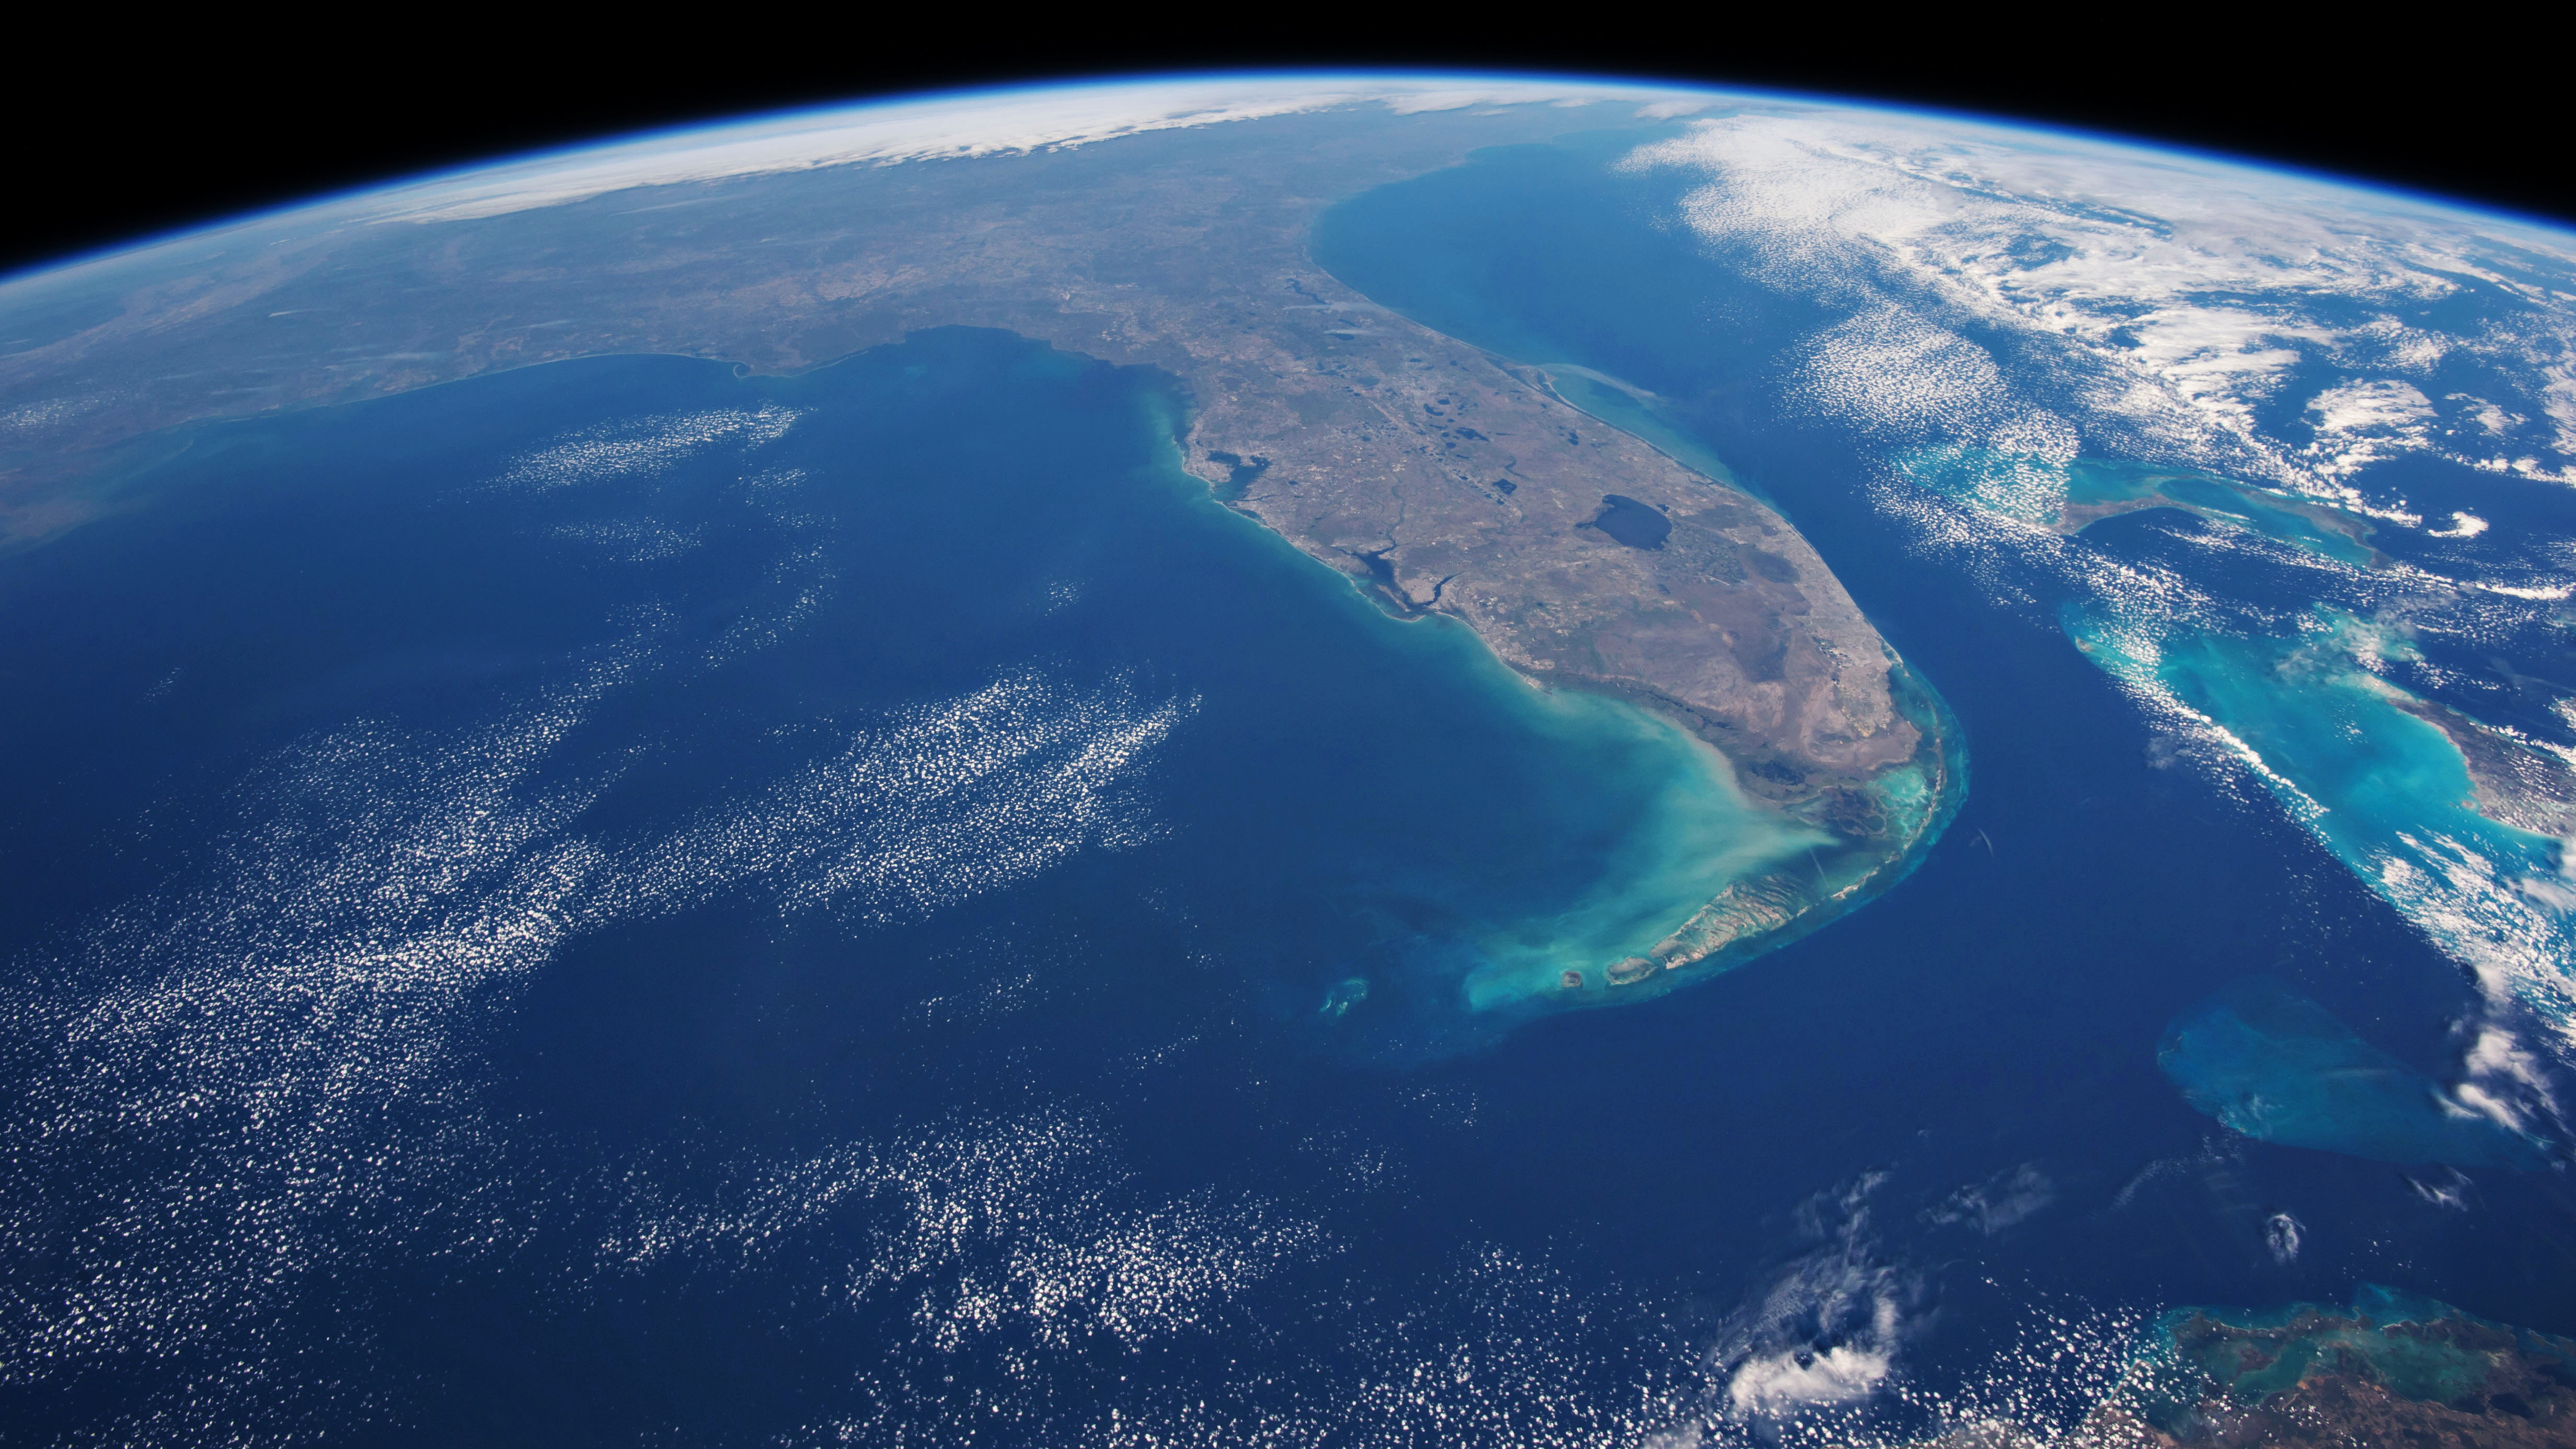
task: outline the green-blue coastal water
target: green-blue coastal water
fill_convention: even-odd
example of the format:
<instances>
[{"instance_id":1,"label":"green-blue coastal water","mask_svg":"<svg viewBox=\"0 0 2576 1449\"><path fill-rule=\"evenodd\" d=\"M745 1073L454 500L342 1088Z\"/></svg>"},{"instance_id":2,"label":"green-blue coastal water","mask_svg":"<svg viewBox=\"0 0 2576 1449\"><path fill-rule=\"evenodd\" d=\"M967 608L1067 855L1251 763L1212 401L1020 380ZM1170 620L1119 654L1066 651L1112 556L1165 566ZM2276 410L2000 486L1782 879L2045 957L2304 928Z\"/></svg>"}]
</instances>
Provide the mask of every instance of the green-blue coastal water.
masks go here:
<instances>
[{"instance_id":1,"label":"green-blue coastal water","mask_svg":"<svg viewBox=\"0 0 2576 1449\"><path fill-rule=\"evenodd\" d=\"M2259 976L2230 984L2170 1023L2158 1048L2158 1064L2196 1108L2248 1138L2402 1164L2537 1170L2550 1166L2560 1152L2555 1145L2494 1114L2482 1099L2448 1088L2372 1046L2316 1003Z\"/></svg>"},{"instance_id":2,"label":"green-blue coastal water","mask_svg":"<svg viewBox=\"0 0 2576 1449\"><path fill-rule=\"evenodd\" d=\"M2212 742L2237 753L2295 820L2322 840L2349 869L2476 971L2492 992L2526 1002L2566 1030L2576 946L2564 847L2558 838L2500 820L2511 802L2483 800L2460 747L2415 698L2383 676L2387 667L2411 660L2413 647L2400 631L2329 607L2311 611L2296 633L2278 636L2229 632L2078 607L2066 612L2066 630L2086 655L2151 698L2163 697L2222 733ZM2509 753L2526 747L2500 737L2493 748Z\"/></svg>"},{"instance_id":3,"label":"green-blue coastal water","mask_svg":"<svg viewBox=\"0 0 2576 1449\"><path fill-rule=\"evenodd\" d=\"M1668 759L1666 782L1643 811L1627 839L1615 843L1600 864L1600 884L1555 913L1495 923L1472 943L1476 959L1464 983L1465 1002L1475 1012L1628 999L1630 994L1607 989L1602 973L1618 962L1644 957L1729 888L1835 843L1833 836L1748 798L1735 781L1732 762L1670 723L1617 700L1577 694L1544 695L1523 687L1534 733L1572 740L1631 740L1643 760ZM1567 972L1585 979L1569 990Z\"/></svg>"},{"instance_id":4,"label":"green-blue coastal water","mask_svg":"<svg viewBox=\"0 0 2576 1449\"><path fill-rule=\"evenodd\" d=\"M2564 829L2567 784L2548 789L2541 812L2482 796L2459 741L2429 718L2437 709L2388 676L2423 661L2402 624L2372 622L2335 603L2314 603L2291 634L2214 616L2164 588L2136 596L2120 589L2064 607L2064 629L2082 653L2153 701L2167 701L2205 722L2301 826L2311 831L2356 875L2479 976L2492 998L2532 1010L2566 1042L2576 1042L2576 925L2566 849L2538 814ZM2219 530L2259 536L2340 567L2300 583L2336 591L2391 564L2372 544L2370 520L2342 509L2173 467L1952 446L1907 452L1897 464L1909 481L1990 516L2071 532L2124 512L2153 508L2188 512ZM2509 734L2457 715L2459 727L2516 774L2576 782L2566 763Z\"/></svg>"},{"instance_id":5,"label":"green-blue coastal water","mask_svg":"<svg viewBox=\"0 0 2576 1449\"><path fill-rule=\"evenodd\" d=\"M1964 444L1909 450L1895 459L1898 470L1915 483L1985 513L2047 528L2078 530L2087 522L2119 512L2150 507L2174 508L2270 538L2352 567L2368 567L2381 560L2368 543L2368 520L2346 511L2183 469L2113 459L2053 457Z\"/></svg>"},{"instance_id":6,"label":"green-blue coastal water","mask_svg":"<svg viewBox=\"0 0 2576 1449\"><path fill-rule=\"evenodd\" d=\"M1975 749L1976 790L1915 878L1871 907L1774 959L1797 974L1750 971L1678 1010L1705 1035L1775 980L1819 985L1762 1027L1830 1064L1809 1090L1923 1135L1872 1134L1799 1097L1764 1098L1781 1119L1860 1141L1800 1211L1828 1222L1884 1170L1904 1181L1918 1152L1955 1154L1949 1196L1882 1209L1815 1252L1866 1239L1940 1283L1940 1327L1907 1348L1911 1374L1978 1374L2008 1301L2137 1306L2346 1295L2356 1274L2381 1273L2512 1321L2564 1327L2565 1275L2555 1256L2566 1219L2545 1101L2512 1078L2539 1045L2505 1006L2563 960L2555 844L2480 813L2461 753L2400 700L2535 710L2564 671L2533 629L2491 610L2493 633L2427 637L2425 666L2282 668L2310 632L2282 625L2325 598L2358 620L2404 602L2398 577L2428 550L2409 530L2186 466L2102 456L2115 441L2078 428L1960 438L1942 408L1836 417L1800 369L1885 300L1868 286L1815 286L1806 259L1683 223L1726 202L1729 174L1623 165L1667 130L1641 125L1480 152L1461 165L1371 192L1329 212L1314 236L1317 259L1372 300L1546 373L1561 397L1686 459L1710 455L1805 533L1904 658L1940 685ZM2049 347L1975 332L2012 396L2076 419L2092 377L2055 370ZM2350 1029L2322 1034L2205 1010L2249 974L2270 973ZM1780 1328L1819 1375L1829 1347L1867 1348L1871 1331L1814 1306ZM2511 702L2441 688L2476 675L2495 646L2540 680ZM2563 490L2532 490L2535 538L2564 530ZM2460 978L2466 949L2509 963L2484 991ZM1822 1087L1900 1056L1875 1095ZM2015 1418L2056 1369L2010 1381ZM1742 1114L1709 1133L1743 1161ZM2453 482L2425 475L2417 505L2429 514ZM2379 1073L2364 1092L2335 1075L2359 1061ZM1731 1037L1731 1056L1784 1060Z\"/></svg>"},{"instance_id":7,"label":"green-blue coastal water","mask_svg":"<svg viewBox=\"0 0 2576 1449\"><path fill-rule=\"evenodd\" d=\"M2327 1391L2338 1398L2357 1389L2397 1401L2523 1421L2516 1429L2564 1420L2571 1377L2576 1379L2576 1340L2489 1321L2443 1302L2365 1281L2355 1286L2348 1305L2302 1302L2266 1309L2194 1305L2167 1311L2140 1340L2131 1372L2114 1397L2121 1407L2185 1441L2206 1436L2205 1400L2234 1409L2254 1407L2298 1391L2312 1376L2344 1381Z\"/></svg>"},{"instance_id":8,"label":"green-blue coastal water","mask_svg":"<svg viewBox=\"0 0 2576 1449\"><path fill-rule=\"evenodd\" d=\"M1673 1122L1780 1070L1762 1041L1719 1051L1671 1020L1689 964L1614 988L1608 979L1747 882L1845 889L1824 837L1746 798L1724 758L1674 725L1614 700L1535 689L1454 623L1395 619L1181 471L1170 382L991 331L935 331L794 379L747 379L687 358L604 358L203 431L130 490L130 509L14 560L0 580L7 671L48 685L0 699L0 730L43 769L11 772L6 1010L15 1076L9 1194L69 1224L21 1281L38 1318L80 1335L101 1282L129 1307L212 1302L339 1381L366 1384L420 1441L512 1440L599 1342L615 1342L611 1424L695 1422L778 1436L845 1410L845 1366L862 1357L922 1417L966 1383L999 1395L1034 1371L1090 1411L1098 1340L1177 1344L1152 1385L1321 1404L1370 1367L1384 1323L1460 1326L1533 1286L1507 1261L1458 1263L1448 1245L1483 1238L1543 1256L1568 1207L1500 1186L1583 1183L1589 1154L1616 1156L1578 1210L1633 1220L1602 1240L1659 1261L1744 1251L1680 1205L1767 1186L1717 1175L1671 1195L1641 1189L1641 1166L1670 1164ZM162 1357L92 1363L67 1393L0 1388L12 1423L71 1423L169 1387L235 1341L212 1319ZM921 1305L1001 1287L995 1328L961 1343ZM1295 1381L1228 1379L1248 1336L1289 1333ZM1941 803L1922 780L1889 779L1882 807L1920 838ZM145 1240L81 1237L140 1194L169 1205ZM1528 1299L1555 1345L1610 1280L1582 1278L1571 1300ZM1393 1295L1358 1332L1336 1302L1358 1281ZM1592 1120L1598 1090L1665 1105ZM1684 1075L1649 1091L1621 1084L1646 1061Z\"/></svg>"},{"instance_id":9,"label":"green-blue coastal water","mask_svg":"<svg viewBox=\"0 0 2576 1449\"><path fill-rule=\"evenodd\" d=\"M1565 399L1779 505L1914 669L1904 704L1953 747L1944 769L1881 776L1874 805L1917 844L1883 876L1752 804L1689 735L1611 701L1534 690L1456 626L1397 621L1179 471L1170 381L988 332L933 332L786 380L671 357L611 357L185 434L98 522L0 563L0 933L0 1245L10 1326L0 1421L34 1441L223 1440L239 1428L328 1443L1925 1444L2011 1420L2046 1441L2093 1409L2133 1348L2200 1347L2223 1383L2264 1392L2302 1313L2207 1310L2186 1346L2172 1304L2342 1304L2365 1277L2557 1332L2572 1328L2564 1131L2516 1132L2518 1042L2444 954L2476 919L2405 908L2394 871L2441 874L2444 901L2550 900L2549 844L2476 837L2480 778L2424 737L2446 650L2504 648L2534 676L2575 677L2512 628L2445 642L2358 602L2295 624L2323 584L2405 604L2355 562L2360 529L2207 477L2032 454L1914 453L1781 396L1802 344L1871 292L1797 285L1672 223L1685 181L1617 167L1643 125L1455 165L1337 206L1313 255L1372 299L1546 371ZM2457 1369L2325 1323L2308 1337L2411 1394L2474 1387ZM1020 158L1063 182L1105 154L1210 144L1220 126ZM2382 1315L2474 1347L2461 1314L2394 1301ZM532 219L585 246L618 195ZM1657 951L1771 922L1676 970ZM2567 505L2543 501L2533 537L2568 537ZM2131 612L2060 612L2128 587Z\"/></svg>"},{"instance_id":10,"label":"green-blue coastal water","mask_svg":"<svg viewBox=\"0 0 2576 1449\"><path fill-rule=\"evenodd\" d=\"M1261 880L1261 892L1225 889L1252 983L1297 1030L1398 1057L1470 1047L1531 1012L1644 996L1603 991L1604 968L1649 951L1732 885L1809 856L1830 838L1746 797L1726 759L1671 723L1618 700L1533 688L1454 622L1389 619L1340 577L1216 502L1180 465L1172 433L1187 422L1163 384L991 333L945 332L796 380L750 384L664 360L598 362L424 394L358 420L345 411L210 435L189 467L258 479L235 546L168 571L167 589L280 600L246 636L279 640L271 655L221 672L179 663L173 698L204 689L310 728L403 693L400 660L509 640L499 678L535 681L578 648L622 648L592 620L642 610L721 619L711 643L634 644L661 658L641 692L689 714L642 785L607 785L594 808L640 836L680 829L693 813L753 808L717 788L746 757L793 769L803 747L755 738L742 708L716 708L712 680L730 679L812 745L1019 679L1048 679L1047 698L1132 699L1154 786L1138 785L1135 849L1192 881ZM409 411L455 432L361 498L331 493L310 462ZM182 612L144 629L130 599L104 611L134 635L74 629L33 647L105 649L141 669L215 646ZM254 561L281 553L322 561L307 594L355 622L329 635L365 667L302 660L295 587ZM25 595L75 589L87 542L19 580ZM514 609L454 594L466 578L502 578ZM228 486L172 478L171 515Z\"/></svg>"}]
</instances>

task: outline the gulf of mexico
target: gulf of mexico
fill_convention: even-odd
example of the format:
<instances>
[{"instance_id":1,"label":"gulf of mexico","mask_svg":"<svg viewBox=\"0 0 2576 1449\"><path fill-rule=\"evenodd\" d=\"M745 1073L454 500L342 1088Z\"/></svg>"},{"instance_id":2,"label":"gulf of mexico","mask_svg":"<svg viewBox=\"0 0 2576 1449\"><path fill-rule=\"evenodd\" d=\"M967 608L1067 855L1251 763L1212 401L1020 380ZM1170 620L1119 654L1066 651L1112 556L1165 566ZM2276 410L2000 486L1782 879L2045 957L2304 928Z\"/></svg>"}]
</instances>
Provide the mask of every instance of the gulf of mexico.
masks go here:
<instances>
[{"instance_id":1,"label":"gulf of mexico","mask_svg":"<svg viewBox=\"0 0 2576 1449\"><path fill-rule=\"evenodd\" d=\"M1624 1397L1655 1328L1585 1326L1629 1253L1558 1252L1568 1226L1635 1216L1634 1154L1663 1158L1669 1120L1637 1111L1612 1063L1540 1057L1535 1083L1490 1056L1512 1018L1465 1011L1460 980L1493 949L1583 921L1609 956L1691 908L1712 825L1758 831L1717 759L1633 710L1534 692L1448 623L1398 622L1177 471L1166 385L992 332L939 331L793 379L737 379L717 364L641 356L542 367L369 403L209 428L130 491L131 508L7 565L9 801L43 827L8 842L10 1131L29 1370L10 1379L11 1419L66 1437L148 1416L183 1433L237 1420L424 1439L627 1439L662 1428L757 1439L870 1415L947 1439L1069 1437L1114 1411L1169 1416L1212 1395L1247 1414L1351 1412L1347 1384L1405 1331L1463 1332L1548 1272L1567 1276L1512 1317L1556 1393ZM1567 1171L1605 1162L1618 1172L1566 1218ZM1666 1282L1700 1270L1706 1254L1642 1259ZM1609 1109L1569 1137L1558 1112Z\"/></svg>"}]
</instances>

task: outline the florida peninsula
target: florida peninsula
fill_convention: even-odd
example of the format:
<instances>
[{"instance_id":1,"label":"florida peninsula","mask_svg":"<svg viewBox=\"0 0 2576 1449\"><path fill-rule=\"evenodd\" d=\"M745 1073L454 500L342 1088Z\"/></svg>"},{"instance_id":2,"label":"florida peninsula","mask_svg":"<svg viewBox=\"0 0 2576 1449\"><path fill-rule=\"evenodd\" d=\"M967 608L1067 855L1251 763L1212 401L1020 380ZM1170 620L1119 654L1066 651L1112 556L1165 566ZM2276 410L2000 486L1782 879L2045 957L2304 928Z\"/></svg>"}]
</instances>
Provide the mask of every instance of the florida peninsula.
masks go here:
<instances>
[{"instance_id":1,"label":"florida peninsula","mask_svg":"<svg viewBox=\"0 0 2576 1449\"><path fill-rule=\"evenodd\" d=\"M1565 971L1564 1004L1638 999L1816 925L1903 872L1957 799L1958 771L1938 710L1808 542L1772 507L1572 405L1537 368L1443 335L1372 302L1316 264L1307 239L1324 208L1359 191L1457 163L1473 146L1566 130L1562 108L1527 104L1433 116L1394 130L1345 109L963 156L883 154L712 174L608 178L592 193L519 196L477 188L381 193L337 226L254 222L54 275L56 325L0 358L0 529L24 544L116 507L119 471L226 417L378 396L514 367L600 354L668 353L729 361L746 373L793 372L943 325L1001 328L1097 359L1162 369L1190 400L1177 444L1214 493L1401 615L1451 618L1536 685L1618 696L1691 731L1725 756L1748 797L1831 838L1793 872L1738 881L1646 954Z\"/></svg>"}]
</instances>

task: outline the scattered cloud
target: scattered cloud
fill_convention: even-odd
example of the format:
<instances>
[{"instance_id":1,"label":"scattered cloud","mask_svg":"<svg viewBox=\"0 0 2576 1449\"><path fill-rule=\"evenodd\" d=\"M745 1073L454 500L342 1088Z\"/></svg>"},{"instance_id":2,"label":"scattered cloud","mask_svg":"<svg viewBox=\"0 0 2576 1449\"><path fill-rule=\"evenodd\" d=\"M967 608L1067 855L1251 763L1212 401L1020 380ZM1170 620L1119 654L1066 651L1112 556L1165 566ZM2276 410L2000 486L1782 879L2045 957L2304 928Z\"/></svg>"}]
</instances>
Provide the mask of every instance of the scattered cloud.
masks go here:
<instances>
[{"instance_id":1,"label":"scattered cloud","mask_svg":"<svg viewBox=\"0 0 2576 1449\"><path fill-rule=\"evenodd\" d=\"M2033 1164L2025 1163L1978 1184L1964 1186L1924 1215L1935 1224L1969 1226L1990 1237L2022 1223L2053 1204L2056 1195L2054 1184Z\"/></svg>"}]
</instances>

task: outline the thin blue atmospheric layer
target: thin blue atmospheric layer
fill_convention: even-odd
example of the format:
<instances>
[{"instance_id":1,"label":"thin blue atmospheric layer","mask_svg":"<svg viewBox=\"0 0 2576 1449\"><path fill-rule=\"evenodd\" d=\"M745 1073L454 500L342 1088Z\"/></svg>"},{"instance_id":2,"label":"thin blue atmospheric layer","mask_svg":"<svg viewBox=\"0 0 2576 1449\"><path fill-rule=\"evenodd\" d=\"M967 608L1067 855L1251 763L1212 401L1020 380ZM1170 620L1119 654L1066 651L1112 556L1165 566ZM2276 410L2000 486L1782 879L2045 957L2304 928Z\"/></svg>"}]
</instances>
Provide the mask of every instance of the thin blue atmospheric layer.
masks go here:
<instances>
[{"instance_id":1,"label":"thin blue atmospheric layer","mask_svg":"<svg viewBox=\"0 0 2576 1449\"><path fill-rule=\"evenodd\" d=\"M857 732L1011 681L1043 677L1058 697L1123 698L1174 719L1131 790L1150 823L1111 830L1094 870L1112 893L1164 889L1222 939L1276 1017L1341 1049L1405 1059L1475 1046L1528 1015L1582 1002L1558 977L1643 955L1735 882L1804 856L1825 837L1746 798L1723 757L1682 730L1620 701L1533 689L1454 622L1390 619L1340 578L1211 500L1172 447L1180 405L1159 375L1110 369L998 333L949 329L791 380L736 380L714 365L631 357L532 370L348 411L215 430L156 483L177 516L216 496L246 500L199 525L244 536L144 575L254 615L247 636L304 639L303 619L341 619L322 635L345 659L180 666L172 698L240 693L272 669L289 705L238 704L319 728L341 710L479 696L399 684L406 671L468 659L467 678L531 678L598 648L597 619L669 615L684 620L656 672L727 675L738 703L671 685L562 767L577 773L632 755L663 762L604 788L593 814L640 838L684 830L688 812L737 808L711 785L761 762L784 777L817 767L783 739L832 752ZM91 644L158 661L202 651L187 610L139 611L130 599L108 611L136 632ZM376 478L361 498L333 490L343 471ZM438 458L436 469L389 470L395 452ZM755 599L809 573L790 600Z\"/></svg>"},{"instance_id":2,"label":"thin blue atmospheric layer","mask_svg":"<svg viewBox=\"0 0 2576 1449\"><path fill-rule=\"evenodd\" d=\"M2315 1002L2270 979L2251 977L2230 984L2189 1009L2169 1025L2158 1047L2157 1063L2193 1107L2248 1138L2400 1164L2540 1170L2558 1158L2553 1144L2497 1119L2369 1043Z\"/></svg>"}]
</instances>

